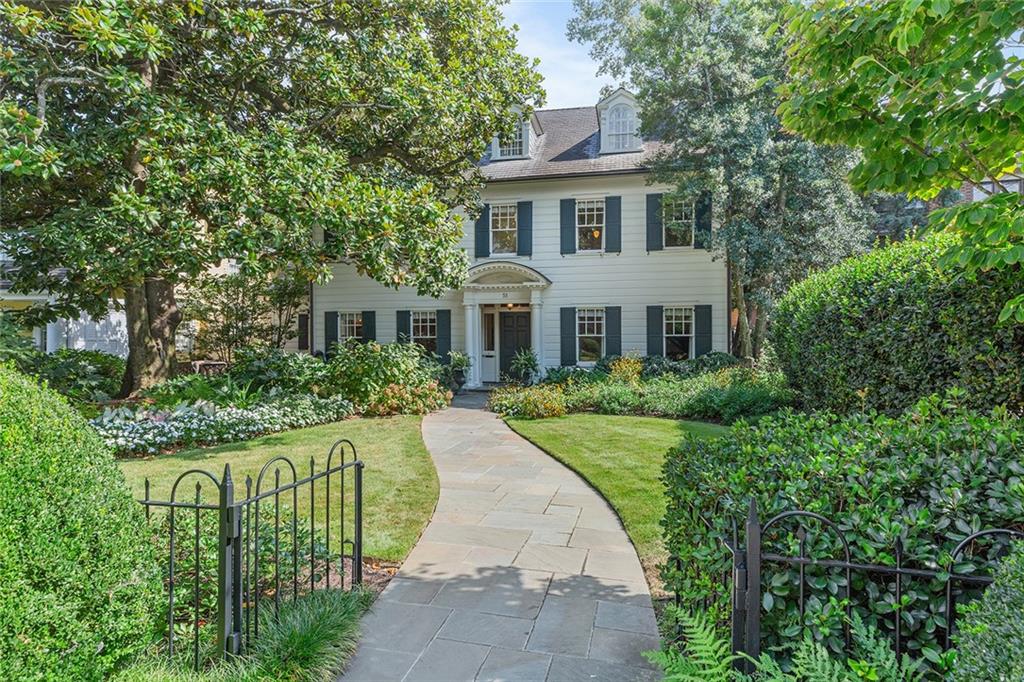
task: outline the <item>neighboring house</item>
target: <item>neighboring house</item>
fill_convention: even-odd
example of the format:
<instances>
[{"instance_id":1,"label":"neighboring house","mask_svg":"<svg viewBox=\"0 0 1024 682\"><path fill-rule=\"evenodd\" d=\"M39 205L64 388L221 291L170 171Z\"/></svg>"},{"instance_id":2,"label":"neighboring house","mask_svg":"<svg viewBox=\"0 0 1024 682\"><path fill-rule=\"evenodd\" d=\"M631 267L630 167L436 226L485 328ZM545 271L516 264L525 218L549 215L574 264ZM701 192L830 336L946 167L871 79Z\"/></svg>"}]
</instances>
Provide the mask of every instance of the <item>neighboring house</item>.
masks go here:
<instances>
[{"instance_id":1,"label":"neighboring house","mask_svg":"<svg viewBox=\"0 0 1024 682\"><path fill-rule=\"evenodd\" d=\"M32 334L36 347L47 352L52 352L64 348L99 350L121 356L126 356L128 352L126 322L124 312L112 309L109 314L101 320L95 320L86 315L70 320L58 320L32 330ZM4 275L16 264L0 252L0 311L9 310L22 310L38 303L45 303L49 297L45 293L15 294L9 291L10 282Z\"/></svg>"},{"instance_id":2,"label":"neighboring house","mask_svg":"<svg viewBox=\"0 0 1024 682\"><path fill-rule=\"evenodd\" d=\"M638 113L635 97L621 88L591 107L538 111L520 126L519 135L507 141L494 140L480 168L487 181L482 193L483 211L475 222L467 219L463 244L473 259L463 287L436 299L418 296L413 289L392 290L358 273L352 265L341 262L333 267L334 278L326 284L312 286L309 340L313 353L349 338L417 342L442 356L452 349L466 351L473 361L467 384L473 386L500 380L518 349L533 349L542 367L592 364L602 356L625 354L693 357L712 350L728 351L728 285L726 264L702 248L712 227L710 201L670 203L661 199L668 186L649 185L645 163L659 144L638 137Z\"/></svg>"}]
</instances>

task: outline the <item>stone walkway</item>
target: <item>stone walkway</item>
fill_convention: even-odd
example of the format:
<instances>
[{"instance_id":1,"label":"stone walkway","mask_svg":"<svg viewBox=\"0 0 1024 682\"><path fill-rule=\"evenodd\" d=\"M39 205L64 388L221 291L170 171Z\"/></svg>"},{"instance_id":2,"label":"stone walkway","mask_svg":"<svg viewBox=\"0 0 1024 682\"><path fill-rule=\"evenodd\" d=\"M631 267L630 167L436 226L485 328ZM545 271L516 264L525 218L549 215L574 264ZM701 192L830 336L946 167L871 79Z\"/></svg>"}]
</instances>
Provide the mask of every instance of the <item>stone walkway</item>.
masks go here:
<instances>
[{"instance_id":1,"label":"stone walkway","mask_svg":"<svg viewBox=\"0 0 1024 682\"><path fill-rule=\"evenodd\" d=\"M613 512L602 499L576 475L513 432L493 414L482 409L482 394L471 394L449 409L424 418L422 435L440 476L440 499L430 524L402 567L364 620L360 649L341 679L347 682L456 682L474 680L546 682L625 682L655 680L659 677L640 653L658 647L656 623L644 575L634 549Z\"/></svg>"}]
</instances>

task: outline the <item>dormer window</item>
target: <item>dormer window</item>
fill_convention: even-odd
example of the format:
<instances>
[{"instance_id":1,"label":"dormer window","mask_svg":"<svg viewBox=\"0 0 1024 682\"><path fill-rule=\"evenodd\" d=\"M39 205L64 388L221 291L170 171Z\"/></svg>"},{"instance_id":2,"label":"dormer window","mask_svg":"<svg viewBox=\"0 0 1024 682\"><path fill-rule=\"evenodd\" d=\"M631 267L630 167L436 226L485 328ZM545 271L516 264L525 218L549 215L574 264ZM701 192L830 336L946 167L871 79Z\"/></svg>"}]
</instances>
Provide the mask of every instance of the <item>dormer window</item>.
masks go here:
<instances>
[{"instance_id":1,"label":"dormer window","mask_svg":"<svg viewBox=\"0 0 1024 682\"><path fill-rule=\"evenodd\" d=\"M629 151L635 149L637 124L633 109L628 104L617 104L610 109L608 115L609 128L608 135L610 146L609 151Z\"/></svg>"},{"instance_id":2,"label":"dormer window","mask_svg":"<svg viewBox=\"0 0 1024 682\"><path fill-rule=\"evenodd\" d=\"M498 156L502 158L517 158L524 155L524 148L523 121L518 121L515 127L513 135L506 139L499 140Z\"/></svg>"}]
</instances>

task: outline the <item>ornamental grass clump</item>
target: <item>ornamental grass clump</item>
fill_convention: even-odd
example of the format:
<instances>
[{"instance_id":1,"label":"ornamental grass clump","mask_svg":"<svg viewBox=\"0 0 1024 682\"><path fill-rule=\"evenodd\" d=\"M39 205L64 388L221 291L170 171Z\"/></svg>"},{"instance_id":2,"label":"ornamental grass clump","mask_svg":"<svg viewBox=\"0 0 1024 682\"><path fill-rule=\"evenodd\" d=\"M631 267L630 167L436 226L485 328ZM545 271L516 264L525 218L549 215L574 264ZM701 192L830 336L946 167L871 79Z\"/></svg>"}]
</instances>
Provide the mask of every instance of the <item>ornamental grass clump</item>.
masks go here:
<instances>
[{"instance_id":1,"label":"ornamental grass clump","mask_svg":"<svg viewBox=\"0 0 1024 682\"><path fill-rule=\"evenodd\" d=\"M662 571L668 590L678 590L685 604L711 603L714 617L725 618L729 608L729 589L721 580L732 566L725 540L732 538L734 520L742 526L751 499L757 502L761 523L783 511L806 510L833 520L846 535L854 562L893 565L896 539L904 545L903 565L945 571L948 554L967 534L986 528L1024 529L1024 424L1003 409L981 415L956 404L956 392L944 400L933 396L898 418L874 413L846 415L783 413L751 425L740 422L726 438L710 439L687 437L667 457L664 473L668 502L663 526L670 559ZM763 650L783 644L805 631L835 651L841 650L845 581L841 571L816 566L806 569L807 611L801 622L797 597L800 587L798 569L773 564L766 570L762 616ZM938 665L945 622L945 583L939 580L907 579L903 586L902 636L906 647ZM895 588L891 578L853 571L852 605L868 624L892 635ZM809 521L808 554L819 559L843 557L837 535ZM764 538L764 550L796 554L795 525L788 526L792 533ZM956 570L982 572L992 568L979 551Z\"/></svg>"},{"instance_id":2,"label":"ornamental grass clump","mask_svg":"<svg viewBox=\"0 0 1024 682\"><path fill-rule=\"evenodd\" d=\"M160 601L159 562L145 530L143 508L134 500L112 455L100 438L61 396L8 367L0 366L0 680L102 680L118 663L152 643Z\"/></svg>"}]
</instances>

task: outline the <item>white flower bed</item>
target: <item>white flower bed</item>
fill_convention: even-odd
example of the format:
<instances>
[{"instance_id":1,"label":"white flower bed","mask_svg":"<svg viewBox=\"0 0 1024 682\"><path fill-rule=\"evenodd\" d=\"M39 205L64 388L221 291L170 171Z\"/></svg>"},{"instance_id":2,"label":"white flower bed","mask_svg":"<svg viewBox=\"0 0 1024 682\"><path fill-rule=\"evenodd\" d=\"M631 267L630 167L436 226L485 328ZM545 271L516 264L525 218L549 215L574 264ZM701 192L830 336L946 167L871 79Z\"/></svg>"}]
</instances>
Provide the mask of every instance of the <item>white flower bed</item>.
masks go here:
<instances>
[{"instance_id":1,"label":"white flower bed","mask_svg":"<svg viewBox=\"0 0 1024 682\"><path fill-rule=\"evenodd\" d=\"M274 400L247 408L219 407L209 403L182 404L169 411L143 409L136 411L126 408L108 410L91 422L106 442L118 455L137 454L154 454L173 448L246 440L270 433L332 422L351 415L354 411L352 404L342 397L320 398L309 396L293 396Z\"/></svg>"}]
</instances>

